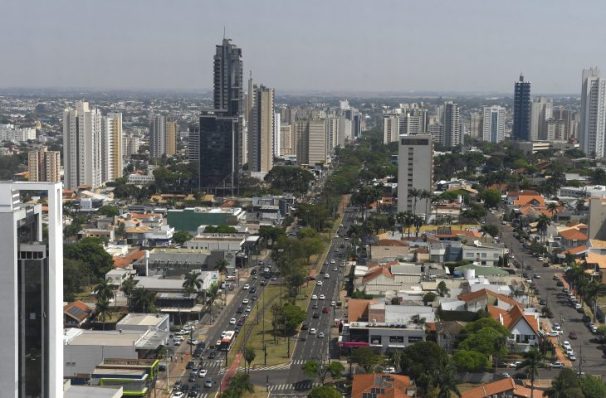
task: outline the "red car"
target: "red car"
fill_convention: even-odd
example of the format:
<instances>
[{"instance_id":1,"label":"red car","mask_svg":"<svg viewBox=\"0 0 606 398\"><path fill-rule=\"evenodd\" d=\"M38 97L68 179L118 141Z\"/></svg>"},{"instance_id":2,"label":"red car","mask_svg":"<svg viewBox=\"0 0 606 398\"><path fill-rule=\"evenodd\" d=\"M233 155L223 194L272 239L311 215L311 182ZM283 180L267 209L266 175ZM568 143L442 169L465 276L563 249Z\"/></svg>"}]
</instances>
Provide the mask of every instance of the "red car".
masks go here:
<instances>
[{"instance_id":1,"label":"red car","mask_svg":"<svg viewBox=\"0 0 606 398\"><path fill-rule=\"evenodd\" d=\"M329 309L330 311L329 307L324 307L322 311L322 312L326 314L329 313Z\"/></svg>"}]
</instances>

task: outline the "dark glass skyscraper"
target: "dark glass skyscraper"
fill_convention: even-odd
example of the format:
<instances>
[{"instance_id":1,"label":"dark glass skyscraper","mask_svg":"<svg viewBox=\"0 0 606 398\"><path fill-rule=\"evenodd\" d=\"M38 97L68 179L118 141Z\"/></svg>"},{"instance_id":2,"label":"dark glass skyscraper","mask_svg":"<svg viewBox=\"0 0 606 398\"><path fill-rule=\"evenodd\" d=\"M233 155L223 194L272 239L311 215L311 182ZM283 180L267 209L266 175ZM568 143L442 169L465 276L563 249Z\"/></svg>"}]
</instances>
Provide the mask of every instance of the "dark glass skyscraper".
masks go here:
<instances>
[{"instance_id":1,"label":"dark glass skyscraper","mask_svg":"<svg viewBox=\"0 0 606 398\"><path fill-rule=\"evenodd\" d=\"M230 39L224 38L221 45L216 45L216 53L214 57L214 110L200 117L200 128L198 133L199 145L199 181L200 189L207 191L222 189L233 189L237 186L239 173L242 163L243 99L243 75L242 50L233 44Z\"/></svg>"},{"instance_id":2,"label":"dark glass skyscraper","mask_svg":"<svg viewBox=\"0 0 606 398\"><path fill-rule=\"evenodd\" d=\"M227 116L241 116L243 109L243 75L242 50L233 44L230 39L224 38L222 44L216 46L216 53L214 57L214 108L216 112L220 112Z\"/></svg>"},{"instance_id":3,"label":"dark glass skyscraper","mask_svg":"<svg viewBox=\"0 0 606 398\"><path fill-rule=\"evenodd\" d=\"M519 81L515 83L514 96L513 122L512 133L512 138L516 140L530 141L531 136L530 132L531 126L531 111L532 107L531 98L531 82L525 81L523 75L520 75Z\"/></svg>"}]
</instances>

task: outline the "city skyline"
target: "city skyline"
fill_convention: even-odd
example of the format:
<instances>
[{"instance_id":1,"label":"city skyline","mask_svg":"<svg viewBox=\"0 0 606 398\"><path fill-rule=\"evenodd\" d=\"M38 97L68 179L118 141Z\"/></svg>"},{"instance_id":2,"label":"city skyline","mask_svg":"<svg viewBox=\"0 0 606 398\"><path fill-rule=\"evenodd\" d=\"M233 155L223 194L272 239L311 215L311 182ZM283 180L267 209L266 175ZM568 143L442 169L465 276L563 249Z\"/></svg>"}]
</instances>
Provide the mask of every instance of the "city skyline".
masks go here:
<instances>
[{"instance_id":1,"label":"city skyline","mask_svg":"<svg viewBox=\"0 0 606 398\"><path fill-rule=\"evenodd\" d=\"M464 92L511 93L511 84L521 71L532 82L535 93L579 94L580 90L580 72L584 67L606 65L606 56L594 52L603 29L598 18L602 4L595 2L595 12L587 13L562 1L550 2L550 7L518 1L490 5L479 1L452 4L432 1L412 6L404 2L307 2L303 4L284 4L271 1L210 3L182 1L178 12L161 1L120 3L108 0L103 6L75 4L72 0L63 0L52 3L7 4L4 11L5 21L1 28L0 50L5 54L0 87L36 87L113 89L208 90L212 85L212 72L202 67L224 32L243 49L244 71L252 70L256 80L266 82L280 92L334 91L371 92ZM585 22L566 31L566 20L579 17ZM14 24L24 20L34 21L25 30ZM94 21L112 20L112 29ZM11 41L15 31L19 31L19 41ZM95 46L86 46L87 41L93 41ZM324 62L308 62L319 58Z\"/></svg>"}]
</instances>

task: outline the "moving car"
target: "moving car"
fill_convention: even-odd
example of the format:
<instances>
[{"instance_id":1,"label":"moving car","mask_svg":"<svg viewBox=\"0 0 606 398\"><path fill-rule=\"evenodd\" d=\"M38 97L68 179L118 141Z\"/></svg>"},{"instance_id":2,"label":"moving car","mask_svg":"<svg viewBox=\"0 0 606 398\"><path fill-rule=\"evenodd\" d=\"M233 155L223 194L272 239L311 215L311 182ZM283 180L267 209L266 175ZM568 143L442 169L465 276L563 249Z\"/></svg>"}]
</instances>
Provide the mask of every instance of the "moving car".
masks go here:
<instances>
[{"instance_id":1,"label":"moving car","mask_svg":"<svg viewBox=\"0 0 606 398\"><path fill-rule=\"evenodd\" d=\"M319 332L321 333L318 333L317 337L320 338L324 338L325 336L323 332Z\"/></svg>"},{"instance_id":2,"label":"moving car","mask_svg":"<svg viewBox=\"0 0 606 398\"><path fill-rule=\"evenodd\" d=\"M312 329L309 329L309 334L311 335L315 335L317 332L318 331L314 328L310 328Z\"/></svg>"},{"instance_id":3,"label":"moving car","mask_svg":"<svg viewBox=\"0 0 606 398\"><path fill-rule=\"evenodd\" d=\"M201 378L207 377L206 376L208 372L206 369L200 369L198 373L198 377Z\"/></svg>"},{"instance_id":4,"label":"moving car","mask_svg":"<svg viewBox=\"0 0 606 398\"><path fill-rule=\"evenodd\" d=\"M312 295L311 299L313 300L317 300L318 299L317 295L313 294L315 295Z\"/></svg>"},{"instance_id":5,"label":"moving car","mask_svg":"<svg viewBox=\"0 0 606 398\"><path fill-rule=\"evenodd\" d=\"M319 299L321 300L325 300L325 298L326 298L324 294L320 294Z\"/></svg>"},{"instance_id":6,"label":"moving car","mask_svg":"<svg viewBox=\"0 0 606 398\"><path fill-rule=\"evenodd\" d=\"M249 300L248 298L244 298L242 301L242 304L247 305L245 304L249 304Z\"/></svg>"},{"instance_id":7,"label":"moving car","mask_svg":"<svg viewBox=\"0 0 606 398\"><path fill-rule=\"evenodd\" d=\"M249 284L245 284L243 287L244 290L248 290L250 289L250 285Z\"/></svg>"},{"instance_id":8,"label":"moving car","mask_svg":"<svg viewBox=\"0 0 606 398\"><path fill-rule=\"evenodd\" d=\"M317 286L322 286L323 284L324 283L320 280L317 281Z\"/></svg>"},{"instance_id":9,"label":"moving car","mask_svg":"<svg viewBox=\"0 0 606 398\"><path fill-rule=\"evenodd\" d=\"M206 379L204 383L204 387L207 388L212 388L213 384L213 381L210 379Z\"/></svg>"},{"instance_id":10,"label":"moving car","mask_svg":"<svg viewBox=\"0 0 606 398\"><path fill-rule=\"evenodd\" d=\"M231 325L235 325L237 321L236 318L231 318L229 322Z\"/></svg>"},{"instance_id":11,"label":"moving car","mask_svg":"<svg viewBox=\"0 0 606 398\"><path fill-rule=\"evenodd\" d=\"M564 367L563 363L559 361L551 362L549 366L552 368L564 368Z\"/></svg>"}]
</instances>

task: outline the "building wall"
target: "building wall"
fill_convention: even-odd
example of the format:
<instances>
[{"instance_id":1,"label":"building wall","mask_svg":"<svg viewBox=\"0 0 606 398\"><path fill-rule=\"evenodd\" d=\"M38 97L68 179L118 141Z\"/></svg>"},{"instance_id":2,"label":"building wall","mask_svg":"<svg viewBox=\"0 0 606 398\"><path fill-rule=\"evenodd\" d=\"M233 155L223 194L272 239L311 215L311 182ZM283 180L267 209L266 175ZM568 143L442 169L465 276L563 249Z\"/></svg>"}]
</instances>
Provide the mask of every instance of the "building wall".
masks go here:
<instances>
[{"instance_id":1,"label":"building wall","mask_svg":"<svg viewBox=\"0 0 606 398\"><path fill-rule=\"evenodd\" d=\"M483 110L482 137L483 141L497 143L501 142L504 138L505 112L505 108L498 106L493 106L491 107L484 107Z\"/></svg>"},{"instance_id":2,"label":"building wall","mask_svg":"<svg viewBox=\"0 0 606 398\"><path fill-rule=\"evenodd\" d=\"M414 208L414 199L409 195L409 191L413 188L432 192L433 160L433 145L431 135L425 134L420 134L415 136L402 136L400 140L398 162L398 211L401 212L411 211L416 214L425 214L427 211L427 199L416 198L416 208Z\"/></svg>"},{"instance_id":3,"label":"building wall","mask_svg":"<svg viewBox=\"0 0 606 398\"><path fill-rule=\"evenodd\" d=\"M293 129L293 125L283 124L280 127L280 151L279 156L292 155L296 155L296 149L294 144Z\"/></svg>"},{"instance_id":4,"label":"building wall","mask_svg":"<svg viewBox=\"0 0 606 398\"><path fill-rule=\"evenodd\" d=\"M178 126L175 121L166 121L166 125L165 129L166 133L166 141L165 145L166 149L166 156L174 156L177 151L177 142Z\"/></svg>"},{"instance_id":5,"label":"building wall","mask_svg":"<svg viewBox=\"0 0 606 398\"><path fill-rule=\"evenodd\" d=\"M97 345L93 346L87 345L64 345L64 361L61 367L65 378L75 377L78 374L91 374L97 366L106 358L137 359L138 354L134 347L116 346L105 346Z\"/></svg>"},{"instance_id":6,"label":"building wall","mask_svg":"<svg viewBox=\"0 0 606 398\"><path fill-rule=\"evenodd\" d=\"M593 239L606 240L606 199L597 197L590 198L589 215L589 221L588 238Z\"/></svg>"},{"instance_id":7,"label":"building wall","mask_svg":"<svg viewBox=\"0 0 606 398\"><path fill-rule=\"evenodd\" d=\"M166 154L166 121L164 116L160 115L153 116L150 126L149 133L150 154L152 158L159 158Z\"/></svg>"}]
</instances>

